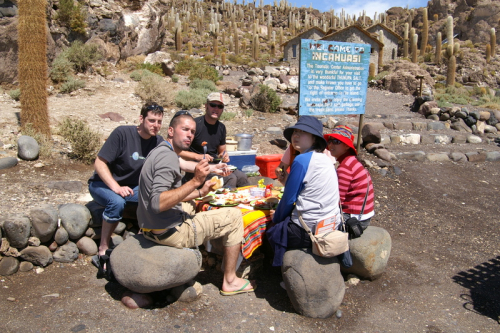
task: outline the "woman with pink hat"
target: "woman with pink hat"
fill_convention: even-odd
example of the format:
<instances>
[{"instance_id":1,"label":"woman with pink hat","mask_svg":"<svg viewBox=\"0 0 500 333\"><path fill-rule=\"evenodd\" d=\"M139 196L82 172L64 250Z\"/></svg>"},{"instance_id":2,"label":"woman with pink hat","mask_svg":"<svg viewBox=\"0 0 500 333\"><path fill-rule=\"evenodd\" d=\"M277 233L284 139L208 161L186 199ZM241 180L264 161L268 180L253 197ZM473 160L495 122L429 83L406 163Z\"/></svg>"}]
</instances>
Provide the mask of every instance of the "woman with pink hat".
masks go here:
<instances>
[{"instance_id":1,"label":"woman with pink hat","mask_svg":"<svg viewBox=\"0 0 500 333\"><path fill-rule=\"evenodd\" d=\"M370 220L374 215L374 193L372 180L368 172L358 160L356 148L354 146L354 136L352 130L346 126L341 125L334 128L332 132L323 136L327 142L327 147L333 157L335 157L339 163L337 170L337 175L339 183L339 191L340 199L345 221L354 216L359 222L364 231L369 225Z\"/></svg>"}]
</instances>

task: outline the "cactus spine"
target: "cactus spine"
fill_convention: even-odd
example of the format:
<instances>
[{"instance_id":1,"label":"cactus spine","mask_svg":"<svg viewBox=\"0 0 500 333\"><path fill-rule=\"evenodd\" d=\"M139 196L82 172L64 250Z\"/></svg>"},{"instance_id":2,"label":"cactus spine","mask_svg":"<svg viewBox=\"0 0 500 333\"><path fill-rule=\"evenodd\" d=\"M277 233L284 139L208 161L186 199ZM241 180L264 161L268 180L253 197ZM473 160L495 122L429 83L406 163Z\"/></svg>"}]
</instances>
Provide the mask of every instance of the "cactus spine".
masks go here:
<instances>
[{"instance_id":1,"label":"cactus spine","mask_svg":"<svg viewBox=\"0 0 500 333\"><path fill-rule=\"evenodd\" d=\"M46 42L47 38L46 17L46 10L47 2L44 0L34 0L30 1L18 1L19 14L18 33L19 60L18 64L19 76L21 111L21 126L24 128L29 123L35 131L46 136L50 136L50 132L47 101L47 92L46 88L47 72Z\"/></svg>"},{"instance_id":2,"label":"cactus spine","mask_svg":"<svg viewBox=\"0 0 500 333\"><path fill-rule=\"evenodd\" d=\"M439 65L441 62L441 52L442 46L441 48L442 40L442 36L441 32L438 32L436 42L435 59L435 63Z\"/></svg>"},{"instance_id":3,"label":"cactus spine","mask_svg":"<svg viewBox=\"0 0 500 333\"><path fill-rule=\"evenodd\" d=\"M428 42L428 29L429 31L428 22L428 15L427 8L424 8L423 11L423 21L422 36L421 43L420 54L422 57L425 53Z\"/></svg>"},{"instance_id":4,"label":"cactus spine","mask_svg":"<svg viewBox=\"0 0 500 333\"><path fill-rule=\"evenodd\" d=\"M413 63L417 63L417 47L418 35L416 34L414 34L412 40L412 61Z\"/></svg>"}]
</instances>

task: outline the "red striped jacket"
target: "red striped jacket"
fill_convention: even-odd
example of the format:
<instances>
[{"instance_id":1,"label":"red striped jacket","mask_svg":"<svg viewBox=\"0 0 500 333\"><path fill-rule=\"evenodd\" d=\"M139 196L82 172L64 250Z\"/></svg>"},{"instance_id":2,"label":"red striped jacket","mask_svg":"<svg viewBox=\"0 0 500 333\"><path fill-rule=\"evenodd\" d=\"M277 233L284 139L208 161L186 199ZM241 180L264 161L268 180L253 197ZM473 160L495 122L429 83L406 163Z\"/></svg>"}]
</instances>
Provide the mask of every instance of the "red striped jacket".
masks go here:
<instances>
[{"instance_id":1,"label":"red striped jacket","mask_svg":"<svg viewBox=\"0 0 500 333\"><path fill-rule=\"evenodd\" d=\"M354 155L343 155L338 160L340 164L337 169L337 173L339 184L339 193L343 211L345 213L356 215L360 214L366 193L367 187L369 185L369 191L365 207L363 214L368 214L374 210L374 193L372 180L368 172Z\"/></svg>"}]
</instances>

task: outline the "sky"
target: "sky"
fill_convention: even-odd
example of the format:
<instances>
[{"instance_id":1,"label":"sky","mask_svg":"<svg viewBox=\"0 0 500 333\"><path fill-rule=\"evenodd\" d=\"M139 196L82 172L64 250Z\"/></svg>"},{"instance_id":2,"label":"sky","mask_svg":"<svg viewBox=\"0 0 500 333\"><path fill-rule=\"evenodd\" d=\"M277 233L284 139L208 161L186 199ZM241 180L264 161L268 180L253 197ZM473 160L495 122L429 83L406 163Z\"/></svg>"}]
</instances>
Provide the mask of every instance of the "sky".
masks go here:
<instances>
[{"instance_id":1,"label":"sky","mask_svg":"<svg viewBox=\"0 0 500 333\"><path fill-rule=\"evenodd\" d=\"M302 6L309 7L312 3L312 7L323 12L332 9L337 13L343 8L346 13L349 14L358 16L361 11L366 10L366 15L373 17L375 12L379 13L383 12L392 7L401 7L405 8L408 4L408 8L413 8L426 7L428 0L372 0L374 1L366 0L317 0L313 1L309 0L288 0L289 3L296 7L300 7ZM264 4L273 4L275 0L264 0ZM256 2L257 6L261 0L257 0ZM241 4L241 0L237 1ZM278 4L280 0L276 0ZM249 0L246 1L248 4Z\"/></svg>"}]
</instances>

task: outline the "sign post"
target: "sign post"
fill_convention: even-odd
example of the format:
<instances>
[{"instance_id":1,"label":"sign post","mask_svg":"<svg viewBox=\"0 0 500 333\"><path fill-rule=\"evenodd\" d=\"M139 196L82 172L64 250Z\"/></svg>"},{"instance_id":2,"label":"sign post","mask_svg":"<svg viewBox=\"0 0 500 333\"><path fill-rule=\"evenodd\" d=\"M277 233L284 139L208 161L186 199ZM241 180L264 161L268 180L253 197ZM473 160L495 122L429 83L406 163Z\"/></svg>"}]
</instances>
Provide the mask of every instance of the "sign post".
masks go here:
<instances>
[{"instance_id":1,"label":"sign post","mask_svg":"<svg viewBox=\"0 0 500 333\"><path fill-rule=\"evenodd\" d=\"M330 41L321 41L301 39L299 87L299 114L312 116L356 114L364 115L365 111L370 55L371 48L369 44L349 43ZM362 117L360 117L360 131L362 124ZM361 140L358 139L358 149Z\"/></svg>"}]
</instances>

